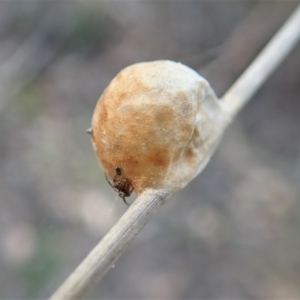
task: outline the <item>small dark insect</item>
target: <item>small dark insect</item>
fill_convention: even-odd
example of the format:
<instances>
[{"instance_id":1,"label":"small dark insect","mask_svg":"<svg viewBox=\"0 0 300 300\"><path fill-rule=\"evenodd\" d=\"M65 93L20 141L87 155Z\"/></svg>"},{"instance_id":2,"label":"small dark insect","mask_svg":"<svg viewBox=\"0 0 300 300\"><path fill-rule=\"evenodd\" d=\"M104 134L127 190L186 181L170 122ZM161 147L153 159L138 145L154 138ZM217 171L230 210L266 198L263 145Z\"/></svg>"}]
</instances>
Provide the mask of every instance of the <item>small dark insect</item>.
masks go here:
<instances>
[{"instance_id":1,"label":"small dark insect","mask_svg":"<svg viewBox=\"0 0 300 300\"><path fill-rule=\"evenodd\" d=\"M115 170L116 174L114 178L113 179L113 183L110 182L105 174L106 179L109 184L119 195L123 200L125 204L129 205L126 201L125 197L129 197L133 191L134 189L129 180L125 178L120 178L121 174L121 169L118 167L116 167Z\"/></svg>"}]
</instances>

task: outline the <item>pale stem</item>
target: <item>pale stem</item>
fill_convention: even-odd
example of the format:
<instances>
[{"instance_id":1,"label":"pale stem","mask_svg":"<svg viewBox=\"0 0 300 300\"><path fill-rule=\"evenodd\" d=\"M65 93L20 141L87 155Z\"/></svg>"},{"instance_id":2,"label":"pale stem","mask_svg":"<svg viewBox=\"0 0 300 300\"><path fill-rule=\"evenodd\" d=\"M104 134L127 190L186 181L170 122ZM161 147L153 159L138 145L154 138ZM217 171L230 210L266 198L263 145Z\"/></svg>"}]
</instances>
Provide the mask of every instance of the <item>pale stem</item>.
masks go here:
<instances>
[{"instance_id":1,"label":"pale stem","mask_svg":"<svg viewBox=\"0 0 300 300\"><path fill-rule=\"evenodd\" d=\"M134 238L146 224L158 209L172 193L172 191L166 190L147 190L141 194L137 198L120 219L88 255L77 268L53 295L51 299L63 300L64 299L82 299L93 287L108 271L114 264ZM253 62L233 85L225 94L222 98L221 104L225 112L232 119L247 102L276 68L290 52L296 44L300 35L300 5L288 20Z\"/></svg>"},{"instance_id":2,"label":"pale stem","mask_svg":"<svg viewBox=\"0 0 300 300\"><path fill-rule=\"evenodd\" d=\"M118 221L88 255L76 269L53 295L50 299L82 299L106 273L110 270L117 260L125 250L129 244L146 224L158 209L172 193L170 190L156 190L148 189L143 192L132 204Z\"/></svg>"},{"instance_id":3,"label":"pale stem","mask_svg":"<svg viewBox=\"0 0 300 300\"><path fill-rule=\"evenodd\" d=\"M221 103L224 111L233 119L234 117L240 110L251 98L283 60L291 51L299 40L300 34L300 4L286 22L250 65L224 95L223 95Z\"/></svg>"}]
</instances>

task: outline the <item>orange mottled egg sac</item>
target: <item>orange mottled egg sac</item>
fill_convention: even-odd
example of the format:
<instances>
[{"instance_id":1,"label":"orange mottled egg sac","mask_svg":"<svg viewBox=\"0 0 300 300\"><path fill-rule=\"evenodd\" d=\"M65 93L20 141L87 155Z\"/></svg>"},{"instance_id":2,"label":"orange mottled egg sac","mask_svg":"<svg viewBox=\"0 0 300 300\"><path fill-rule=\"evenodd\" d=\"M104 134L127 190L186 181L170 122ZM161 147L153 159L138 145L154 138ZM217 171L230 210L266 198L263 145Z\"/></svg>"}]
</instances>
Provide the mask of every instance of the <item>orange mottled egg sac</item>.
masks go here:
<instances>
[{"instance_id":1,"label":"orange mottled egg sac","mask_svg":"<svg viewBox=\"0 0 300 300\"><path fill-rule=\"evenodd\" d=\"M184 186L199 173L201 163L207 159L207 155L202 156L204 150L216 143L216 139L212 138L211 133L215 134L216 126L212 126L211 121L217 118L219 123L222 122L218 102L207 81L190 68L179 63L168 61L156 61L134 64L122 70L110 83L98 101L92 119L92 128L91 132L93 145L100 163L107 177L113 181L116 177L116 167L120 172L120 180L125 179L138 194L147 188L167 188L175 191Z\"/></svg>"}]
</instances>

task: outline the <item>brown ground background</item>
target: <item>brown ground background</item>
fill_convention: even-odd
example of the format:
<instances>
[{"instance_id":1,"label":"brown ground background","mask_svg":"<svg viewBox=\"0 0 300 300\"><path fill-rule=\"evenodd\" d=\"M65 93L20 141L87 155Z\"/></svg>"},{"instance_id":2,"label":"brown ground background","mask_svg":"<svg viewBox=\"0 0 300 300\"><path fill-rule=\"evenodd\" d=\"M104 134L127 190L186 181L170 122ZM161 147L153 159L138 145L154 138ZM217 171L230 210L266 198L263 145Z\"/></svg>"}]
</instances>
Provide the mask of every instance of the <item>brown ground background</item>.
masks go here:
<instances>
[{"instance_id":1,"label":"brown ground background","mask_svg":"<svg viewBox=\"0 0 300 300\"><path fill-rule=\"evenodd\" d=\"M50 295L124 212L127 208L108 185L96 161L89 138L86 133L97 100L108 83L120 69L132 63L160 59L169 59L182 62L197 70L209 80L220 97L299 2L294 1L35 1L0 1L0 299L34 299L46 298ZM275 299L300 298L300 150L300 48L299 44L228 129L217 152L204 172L182 191L173 196L151 221L90 296L90 298L119 299Z\"/></svg>"}]
</instances>

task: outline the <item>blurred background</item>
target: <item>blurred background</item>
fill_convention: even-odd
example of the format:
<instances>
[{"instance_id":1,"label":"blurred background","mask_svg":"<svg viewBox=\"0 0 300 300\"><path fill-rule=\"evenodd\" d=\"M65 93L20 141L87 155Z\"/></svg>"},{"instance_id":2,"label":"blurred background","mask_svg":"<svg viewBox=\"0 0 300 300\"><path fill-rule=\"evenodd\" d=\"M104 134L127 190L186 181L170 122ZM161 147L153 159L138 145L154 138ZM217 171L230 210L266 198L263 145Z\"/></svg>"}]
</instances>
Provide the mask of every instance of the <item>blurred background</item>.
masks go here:
<instances>
[{"instance_id":1,"label":"blurred background","mask_svg":"<svg viewBox=\"0 0 300 300\"><path fill-rule=\"evenodd\" d=\"M94 155L89 137L86 133L97 100L111 79L124 67L137 62L164 59L179 61L197 70L208 80L220 98L295 8L300 1L35 1L0 1L0 299L39 299L49 297L117 220L127 208L107 183ZM300 48L299 44L257 94L228 129L215 155L203 173L184 189L171 198L150 222L89 297L111 299L275 299L300 298Z\"/></svg>"}]
</instances>

